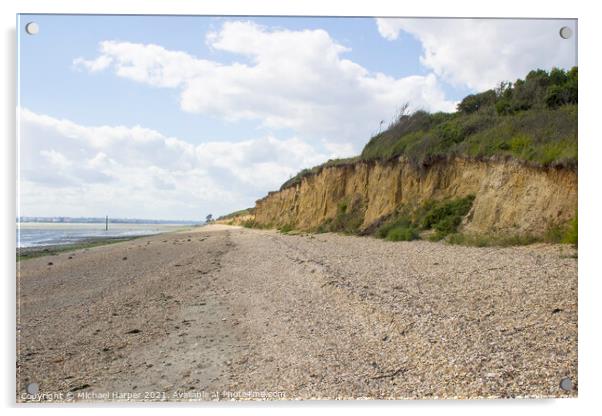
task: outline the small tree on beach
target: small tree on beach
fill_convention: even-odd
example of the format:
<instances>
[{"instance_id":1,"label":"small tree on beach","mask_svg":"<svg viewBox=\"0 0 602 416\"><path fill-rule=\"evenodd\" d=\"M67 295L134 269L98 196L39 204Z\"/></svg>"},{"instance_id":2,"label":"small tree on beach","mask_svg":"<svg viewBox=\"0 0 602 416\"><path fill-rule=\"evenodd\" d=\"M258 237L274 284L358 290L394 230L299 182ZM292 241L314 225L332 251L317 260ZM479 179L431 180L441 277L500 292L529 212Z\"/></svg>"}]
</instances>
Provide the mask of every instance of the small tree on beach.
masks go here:
<instances>
[{"instance_id":1,"label":"small tree on beach","mask_svg":"<svg viewBox=\"0 0 602 416\"><path fill-rule=\"evenodd\" d=\"M206 217L206 222L209 223L213 220L212 214L208 214Z\"/></svg>"}]
</instances>

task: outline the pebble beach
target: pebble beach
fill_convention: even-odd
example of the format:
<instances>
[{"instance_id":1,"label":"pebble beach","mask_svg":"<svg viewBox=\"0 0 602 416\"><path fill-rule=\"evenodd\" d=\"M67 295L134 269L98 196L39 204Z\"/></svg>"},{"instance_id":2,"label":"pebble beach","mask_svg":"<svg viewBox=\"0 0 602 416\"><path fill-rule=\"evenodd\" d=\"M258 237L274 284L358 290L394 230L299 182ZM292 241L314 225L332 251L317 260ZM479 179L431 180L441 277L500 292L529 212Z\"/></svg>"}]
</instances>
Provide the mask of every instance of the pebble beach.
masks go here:
<instances>
[{"instance_id":1,"label":"pebble beach","mask_svg":"<svg viewBox=\"0 0 602 416\"><path fill-rule=\"evenodd\" d=\"M573 397L577 395L577 250L567 245L536 244L518 247L466 247L425 241L395 242L327 233L292 235L216 224L198 228L28 259L17 263L17 400L21 402L44 401L172 401L223 400L501 398L524 397ZM569 378L571 389L560 389L560 380ZM39 390L36 395L27 392L33 382Z\"/></svg>"}]
</instances>

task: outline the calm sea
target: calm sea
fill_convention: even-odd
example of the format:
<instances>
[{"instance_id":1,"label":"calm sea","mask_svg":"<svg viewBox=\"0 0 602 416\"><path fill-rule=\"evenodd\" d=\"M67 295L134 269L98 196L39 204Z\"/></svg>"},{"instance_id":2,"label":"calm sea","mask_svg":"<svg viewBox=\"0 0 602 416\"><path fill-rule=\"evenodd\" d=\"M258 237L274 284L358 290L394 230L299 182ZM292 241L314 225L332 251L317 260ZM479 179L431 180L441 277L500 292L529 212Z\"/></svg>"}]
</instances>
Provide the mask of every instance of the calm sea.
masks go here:
<instances>
[{"instance_id":1,"label":"calm sea","mask_svg":"<svg viewBox=\"0 0 602 416\"><path fill-rule=\"evenodd\" d=\"M135 224L121 223L109 224L109 230L105 232L105 223L29 223L23 222L17 224L17 247L47 246L74 243L91 238L114 237L128 237L150 235L173 231L180 229L189 228L192 224Z\"/></svg>"}]
</instances>

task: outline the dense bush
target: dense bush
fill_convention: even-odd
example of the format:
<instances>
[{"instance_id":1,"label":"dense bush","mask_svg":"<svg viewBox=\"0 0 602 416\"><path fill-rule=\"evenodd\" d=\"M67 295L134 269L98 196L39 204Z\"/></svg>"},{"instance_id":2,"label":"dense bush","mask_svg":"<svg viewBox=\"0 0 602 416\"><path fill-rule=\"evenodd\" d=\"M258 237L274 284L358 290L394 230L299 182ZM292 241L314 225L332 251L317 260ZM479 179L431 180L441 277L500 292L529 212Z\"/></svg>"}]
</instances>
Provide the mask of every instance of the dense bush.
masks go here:
<instances>
[{"instance_id":1,"label":"dense bush","mask_svg":"<svg viewBox=\"0 0 602 416\"><path fill-rule=\"evenodd\" d=\"M508 116L498 117L493 126L474 133L454 149L456 153L472 157L509 156L516 159L535 163L542 166L554 165L558 166L573 167L577 166L577 105L567 105L553 110L529 110Z\"/></svg>"},{"instance_id":2,"label":"dense bush","mask_svg":"<svg viewBox=\"0 0 602 416\"><path fill-rule=\"evenodd\" d=\"M392 241L408 241L415 240L420 238L418 229L409 218L403 215L398 216L392 221L385 223L378 227L375 234L377 237Z\"/></svg>"},{"instance_id":3,"label":"dense bush","mask_svg":"<svg viewBox=\"0 0 602 416\"><path fill-rule=\"evenodd\" d=\"M460 223L462 217L467 214L471 207L475 197L474 195L470 195L463 198L459 198L443 201L430 201L424 204L421 210L421 222L420 224L423 229L434 229L443 232L453 232Z\"/></svg>"},{"instance_id":4,"label":"dense bush","mask_svg":"<svg viewBox=\"0 0 602 416\"><path fill-rule=\"evenodd\" d=\"M431 200L426 202L417 209L412 210L408 209L402 210L387 221L383 222L375 231L375 237L396 241L399 240L411 240L419 238L419 230L433 230L434 232L430 237L431 240L440 240L448 235L456 232L463 218L469 211L475 198L473 194L465 197L436 201Z\"/></svg>"},{"instance_id":5,"label":"dense bush","mask_svg":"<svg viewBox=\"0 0 602 416\"><path fill-rule=\"evenodd\" d=\"M564 76L559 74L560 79L551 86L547 92L545 100L546 104L549 108L556 108L563 105L570 104L576 104L578 101L578 83L577 68L575 67Z\"/></svg>"},{"instance_id":6,"label":"dense bush","mask_svg":"<svg viewBox=\"0 0 602 416\"><path fill-rule=\"evenodd\" d=\"M467 113L467 114L475 112L481 109L495 104L497 96L495 90L489 90L482 93L477 94L473 94L466 97L458 104L457 108L459 112Z\"/></svg>"},{"instance_id":7,"label":"dense bush","mask_svg":"<svg viewBox=\"0 0 602 416\"><path fill-rule=\"evenodd\" d=\"M554 68L549 73L543 70L538 70L532 71L526 76L525 80L517 80L514 84L506 83L502 83L496 91L496 98L495 103L496 109L499 114L509 114L534 108L556 108L568 104L576 104L578 101L578 69L575 67L566 73L563 69Z\"/></svg>"},{"instance_id":8,"label":"dense bush","mask_svg":"<svg viewBox=\"0 0 602 416\"><path fill-rule=\"evenodd\" d=\"M395 139L391 136L383 135L373 138L366 146L361 155L361 160L388 160L402 155L417 166L425 165L441 157L456 156L480 157L507 156L545 166L553 164L558 166L575 167L577 163L577 106L572 103L553 109L533 109L502 116L491 108L468 114L455 113L428 130L415 131Z\"/></svg>"},{"instance_id":9,"label":"dense bush","mask_svg":"<svg viewBox=\"0 0 602 416\"><path fill-rule=\"evenodd\" d=\"M442 201L430 201L424 204L422 208L418 211L418 217L419 223L422 229L431 229L436 231L431 237L432 240L439 240L450 234L455 233L463 218L469 211L472 206L475 196L469 195L465 197Z\"/></svg>"},{"instance_id":10,"label":"dense bush","mask_svg":"<svg viewBox=\"0 0 602 416\"><path fill-rule=\"evenodd\" d=\"M376 230L375 235L380 238L386 238L390 231L396 228L408 228L413 227L412 222L407 216L403 215L398 215L400 216L395 217L392 221L386 222L380 225Z\"/></svg>"}]
</instances>

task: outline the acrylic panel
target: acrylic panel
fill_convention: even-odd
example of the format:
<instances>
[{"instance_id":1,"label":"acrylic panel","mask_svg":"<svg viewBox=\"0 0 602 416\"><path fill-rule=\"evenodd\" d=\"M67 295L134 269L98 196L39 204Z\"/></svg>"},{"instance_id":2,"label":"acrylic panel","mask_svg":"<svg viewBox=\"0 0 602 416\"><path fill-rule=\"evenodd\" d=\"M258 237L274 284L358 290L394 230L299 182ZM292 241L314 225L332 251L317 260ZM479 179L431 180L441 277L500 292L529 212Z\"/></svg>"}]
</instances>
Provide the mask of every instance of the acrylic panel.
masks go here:
<instances>
[{"instance_id":1,"label":"acrylic panel","mask_svg":"<svg viewBox=\"0 0 602 416\"><path fill-rule=\"evenodd\" d=\"M573 19L504 19L90 15L17 15L18 86L17 107L17 402L189 402L222 400L528 398L577 397L577 118L578 106L577 21Z\"/></svg>"}]
</instances>

